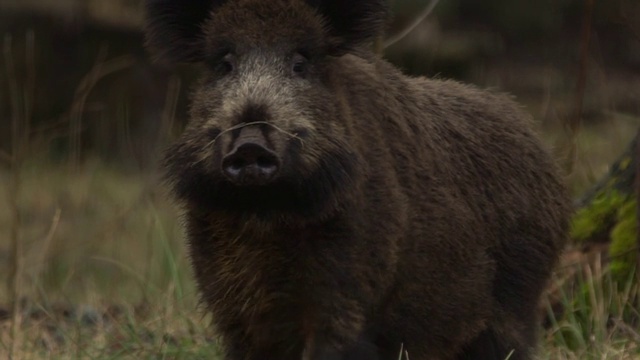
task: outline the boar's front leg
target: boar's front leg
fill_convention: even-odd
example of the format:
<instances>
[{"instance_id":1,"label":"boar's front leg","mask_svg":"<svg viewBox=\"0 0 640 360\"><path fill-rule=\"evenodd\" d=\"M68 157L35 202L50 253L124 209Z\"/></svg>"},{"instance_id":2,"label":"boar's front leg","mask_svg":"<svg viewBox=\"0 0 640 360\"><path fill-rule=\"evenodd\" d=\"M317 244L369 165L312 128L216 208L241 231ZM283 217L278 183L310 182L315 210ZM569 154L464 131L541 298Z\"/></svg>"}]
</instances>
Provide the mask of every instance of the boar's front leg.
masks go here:
<instances>
[{"instance_id":1,"label":"boar's front leg","mask_svg":"<svg viewBox=\"0 0 640 360\"><path fill-rule=\"evenodd\" d=\"M305 349L302 360L382 360L377 346L369 339L363 336L356 342L356 343L346 348L341 350L331 345L318 343L316 346L309 346Z\"/></svg>"},{"instance_id":2,"label":"boar's front leg","mask_svg":"<svg viewBox=\"0 0 640 360\"><path fill-rule=\"evenodd\" d=\"M323 293L334 295L324 301L317 299L319 307L313 317L315 321L311 331L306 333L304 337L304 348L302 360L389 360L394 358L386 355L386 343L381 344L384 348L379 347L377 333L371 323L372 319L366 317L366 309L372 306L363 298L353 295L362 293L371 294L370 289L365 290L357 284L343 277L340 281L334 282L346 285L345 289L336 289ZM345 276L348 272L343 272L341 276ZM353 290L350 292L345 290L349 288Z\"/></svg>"},{"instance_id":3,"label":"boar's front leg","mask_svg":"<svg viewBox=\"0 0 640 360\"><path fill-rule=\"evenodd\" d=\"M300 279L304 279L306 312L303 316L302 335L304 346L303 360L384 360L397 358L397 352L391 358L387 354L399 344L388 339L384 326L371 316L380 306L394 279L395 257L380 254L392 254L394 238L374 243L366 240L372 236L358 236L357 232L352 230L349 223L345 224L338 221L325 225L320 238L311 243L304 259L305 271Z\"/></svg>"}]
</instances>

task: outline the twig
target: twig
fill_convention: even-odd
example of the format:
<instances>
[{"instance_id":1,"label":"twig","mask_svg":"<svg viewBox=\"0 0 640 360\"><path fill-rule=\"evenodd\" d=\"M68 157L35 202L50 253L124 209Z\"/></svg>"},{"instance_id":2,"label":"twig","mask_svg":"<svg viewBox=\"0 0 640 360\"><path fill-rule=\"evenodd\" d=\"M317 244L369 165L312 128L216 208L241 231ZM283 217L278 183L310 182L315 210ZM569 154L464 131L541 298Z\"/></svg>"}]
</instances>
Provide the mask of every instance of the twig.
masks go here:
<instances>
[{"instance_id":1,"label":"twig","mask_svg":"<svg viewBox=\"0 0 640 360\"><path fill-rule=\"evenodd\" d=\"M584 98L586 87L586 81L588 69L589 51L591 39L592 22L595 0L585 0L586 5L584 10L581 37L581 48L579 69L576 90L574 113L567 123L571 138L569 152L567 159L567 173L572 173L576 163L577 147L577 137L581 128L582 115Z\"/></svg>"},{"instance_id":2,"label":"twig","mask_svg":"<svg viewBox=\"0 0 640 360\"><path fill-rule=\"evenodd\" d=\"M613 256L609 255L607 259L611 260L620 258L626 256L631 253L633 252L640 251L640 246L635 246L633 247ZM589 262L590 261L577 261L575 262L563 265L558 267L557 270L562 270L577 266L582 265Z\"/></svg>"},{"instance_id":3,"label":"twig","mask_svg":"<svg viewBox=\"0 0 640 360\"><path fill-rule=\"evenodd\" d=\"M165 101L165 106L162 113L161 120L161 127L156 140L156 144L159 144L166 140L170 134L174 124L176 111L180 93L181 91L181 79L177 76L172 76L169 81Z\"/></svg>"},{"instance_id":4,"label":"twig","mask_svg":"<svg viewBox=\"0 0 640 360\"><path fill-rule=\"evenodd\" d=\"M18 198L20 191L20 174L23 146L22 122L24 119L19 96L20 92L12 49L12 35L6 34L4 38L3 54L5 62L5 68L9 84L9 93L11 98L12 118L12 161L11 166L12 174L9 189L9 204L12 216L10 237L11 241L11 260L9 266L9 276L7 280L7 291L11 296L13 314L11 328L12 343L10 350L10 359L16 359L20 341L19 332L21 324L21 314L19 301L21 286L20 282L22 262L22 252L20 236L21 219Z\"/></svg>"},{"instance_id":5,"label":"twig","mask_svg":"<svg viewBox=\"0 0 640 360\"><path fill-rule=\"evenodd\" d=\"M629 336L632 340L638 344L640 344L640 334L627 324L621 319L616 317L612 317L614 318L611 318L612 322L623 332Z\"/></svg>"},{"instance_id":6,"label":"twig","mask_svg":"<svg viewBox=\"0 0 640 360\"><path fill-rule=\"evenodd\" d=\"M636 243L637 247L636 252L636 277L640 279L640 129L639 129L636 136L636 149L635 173L636 209L636 224L637 228L636 235Z\"/></svg>"},{"instance_id":7,"label":"twig","mask_svg":"<svg viewBox=\"0 0 640 360\"><path fill-rule=\"evenodd\" d=\"M127 55L121 56L111 60L105 60L107 52L105 47L98 55L92 68L81 81L76 91L70 114L69 134L71 146L70 166L76 171L79 161L80 153L82 145L82 118L86 101L89 95L99 80L106 76L129 67L135 63L135 59L131 56Z\"/></svg>"},{"instance_id":8,"label":"twig","mask_svg":"<svg viewBox=\"0 0 640 360\"><path fill-rule=\"evenodd\" d=\"M58 227L60 221L61 213L61 209L57 208L53 217L51 223L50 227L39 248L38 251L40 257L40 261L38 263L40 267L36 272L34 276L38 278L42 274L48 253L56 231Z\"/></svg>"},{"instance_id":9,"label":"twig","mask_svg":"<svg viewBox=\"0 0 640 360\"><path fill-rule=\"evenodd\" d=\"M427 6L412 23L403 30L395 35L392 36L383 42L383 48L387 48L393 45L401 40L414 30L417 26L427 18L433 11L440 0L432 0Z\"/></svg>"},{"instance_id":10,"label":"twig","mask_svg":"<svg viewBox=\"0 0 640 360\"><path fill-rule=\"evenodd\" d=\"M29 30L26 34L25 39L25 55L26 69L23 92L23 105L24 107L23 112L24 120L23 124L24 128L22 131L24 136L23 141L23 146L27 147L30 138L31 130L31 122L35 99L36 77L35 48L35 38L33 30ZM24 152L28 151L25 147Z\"/></svg>"}]
</instances>

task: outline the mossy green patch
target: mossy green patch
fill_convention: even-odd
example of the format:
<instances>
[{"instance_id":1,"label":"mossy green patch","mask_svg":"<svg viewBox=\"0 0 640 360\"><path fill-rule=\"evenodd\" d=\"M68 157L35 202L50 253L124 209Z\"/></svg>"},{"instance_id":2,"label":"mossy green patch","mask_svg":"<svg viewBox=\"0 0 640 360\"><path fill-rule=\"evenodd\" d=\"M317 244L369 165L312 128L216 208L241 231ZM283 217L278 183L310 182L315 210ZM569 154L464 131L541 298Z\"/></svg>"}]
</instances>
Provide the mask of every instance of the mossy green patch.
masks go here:
<instances>
[{"instance_id":1,"label":"mossy green patch","mask_svg":"<svg viewBox=\"0 0 640 360\"><path fill-rule=\"evenodd\" d=\"M572 223L572 238L578 242L586 242L602 236L608 237L610 241L609 253L611 260L611 271L615 279L622 281L628 279L636 267L637 235L638 230L637 217L637 202L635 196L624 194L616 190L610 189L601 191L588 206L577 211Z\"/></svg>"},{"instance_id":2,"label":"mossy green patch","mask_svg":"<svg viewBox=\"0 0 640 360\"><path fill-rule=\"evenodd\" d=\"M606 190L594 197L593 201L587 206L578 210L573 219L571 231L571 235L573 239L579 242L587 241L608 231L606 227L615 221L619 210L627 200L628 196L615 190Z\"/></svg>"},{"instance_id":3,"label":"mossy green patch","mask_svg":"<svg viewBox=\"0 0 640 360\"><path fill-rule=\"evenodd\" d=\"M635 197L631 197L617 210L617 222L611 232L611 241L609 249L609 253L611 258L611 270L613 275L616 279L623 280L628 279L632 272L636 270L638 233L637 212L637 202Z\"/></svg>"}]
</instances>

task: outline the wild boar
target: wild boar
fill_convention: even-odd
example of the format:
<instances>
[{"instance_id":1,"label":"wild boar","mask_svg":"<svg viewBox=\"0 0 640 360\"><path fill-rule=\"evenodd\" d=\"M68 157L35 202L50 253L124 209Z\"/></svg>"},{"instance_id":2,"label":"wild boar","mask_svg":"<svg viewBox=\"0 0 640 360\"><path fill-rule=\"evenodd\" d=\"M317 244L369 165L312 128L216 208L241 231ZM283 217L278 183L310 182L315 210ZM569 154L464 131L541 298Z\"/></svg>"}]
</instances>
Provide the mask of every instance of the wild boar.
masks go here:
<instances>
[{"instance_id":1,"label":"wild boar","mask_svg":"<svg viewBox=\"0 0 640 360\"><path fill-rule=\"evenodd\" d=\"M159 60L169 64L201 63L203 75L193 91L189 124L181 137L165 154L167 181L184 208L189 250L197 282L229 360L306 360L397 359L402 347L413 360L440 359L506 359L531 359L536 344L537 306L565 241L570 205L554 162L532 130L529 117L508 97L452 81L407 77L372 51L371 42L382 34L389 10L384 0L147 0L147 45Z\"/></svg>"}]
</instances>

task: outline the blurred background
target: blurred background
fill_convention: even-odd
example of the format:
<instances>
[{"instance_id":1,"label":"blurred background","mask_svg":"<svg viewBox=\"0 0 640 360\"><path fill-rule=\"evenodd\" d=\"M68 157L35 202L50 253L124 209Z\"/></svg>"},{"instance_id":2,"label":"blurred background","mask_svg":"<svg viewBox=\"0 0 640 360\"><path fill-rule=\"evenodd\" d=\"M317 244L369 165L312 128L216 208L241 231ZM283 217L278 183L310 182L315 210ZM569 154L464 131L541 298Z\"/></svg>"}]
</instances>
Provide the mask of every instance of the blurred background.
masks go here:
<instances>
[{"instance_id":1,"label":"blurred background","mask_svg":"<svg viewBox=\"0 0 640 360\"><path fill-rule=\"evenodd\" d=\"M151 65L144 49L141 29L143 18L140 0L0 0L0 27L3 50L0 77L0 117L10 119L15 115L29 118L31 145L37 145L40 158L63 162L70 157L78 163L92 157L132 169L151 168L164 142L184 124L186 99L191 81L197 73L197 69L161 69ZM581 120L586 127L606 124L607 135L622 137L603 139L603 144L592 144L585 148L610 148L614 154L633 131L627 126L639 112L638 91L640 60L640 4L634 0L595 1L588 39L584 38L585 5L591 0L528 0L515 2L506 0L441 0L431 15L404 38L385 49L384 56L410 74L454 78L511 93L524 104L553 140L565 136L562 124L575 115L577 98L583 90ZM389 36L399 33L428 5L430 0L393 0L394 17L389 26ZM588 168L572 175L578 192L584 189L607 168L610 158L600 162L601 154L582 153L578 162L589 163ZM0 126L0 148L7 153L11 147L11 121L1 121ZM584 89L577 89L579 80L585 81ZM580 75L583 64L587 68L581 80ZM589 47L583 54L586 39Z\"/></svg>"},{"instance_id":2,"label":"blurred background","mask_svg":"<svg viewBox=\"0 0 640 360\"><path fill-rule=\"evenodd\" d=\"M178 210L168 199L158 179L157 161L163 149L185 127L188 91L199 70L193 67L170 69L153 66L143 46L141 0L0 0L0 270L0 351L38 359L41 353L67 354L71 345L80 356L95 357L116 352L141 354L158 346L177 358L189 347L201 349L211 343L205 320L196 309L197 299L182 241ZM565 257L558 279L550 289L547 343L549 358L588 358L616 348L621 359L638 350L637 323L626 320L638 288L630 285L614 310L602 297L588 295L574 285L586 273L605 276L613 250L633 260L637 251L637 205L633 189L637 156L635 139L640 123L640 2L636 0L440 0L431 13L403 38L386 45L384 56L409 74L451 78L510 93L532 114L543 137L566 174L578 208L573 231L574 244ZM431 4L431 0L392 0L394 16L389 25L388 39L402 32ZM617 347L610 343L614 333L630 340ZM585 308L565 310L579 300L584 294ZM610 314L618 311L622 322L612 325ZM593 335L605 345L594 350ZM93 329L88 333L74 330L76 325ZM576 311L590 321L577 323ZM633 276L627 261L623 276ZM617 235L617 249L608 248Z\"/></svg>"}]
</instances>

